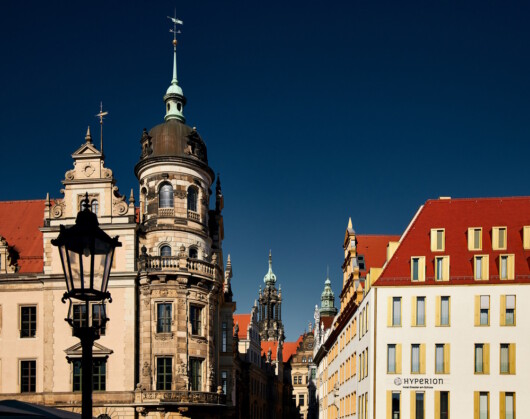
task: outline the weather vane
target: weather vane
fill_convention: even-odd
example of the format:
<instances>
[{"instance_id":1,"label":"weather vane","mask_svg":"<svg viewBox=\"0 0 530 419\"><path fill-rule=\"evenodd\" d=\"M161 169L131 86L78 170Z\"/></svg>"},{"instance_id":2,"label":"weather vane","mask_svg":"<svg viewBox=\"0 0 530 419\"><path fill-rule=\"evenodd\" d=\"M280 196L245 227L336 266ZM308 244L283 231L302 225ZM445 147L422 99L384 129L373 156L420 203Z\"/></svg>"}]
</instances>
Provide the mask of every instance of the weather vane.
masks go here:
<instances>
[{"instance_id":1,"label":"weather vane","mask_svg":"<svg viewBox=\"0 0 530 419\"><path fill-rule=\"evenodd\" d=\"M177 43L176 36L176 35L181 33L181 31L179 30L177 30L177 25L183 25L183 21L176 18L176 10L175 8L174 17L167 16L167 18L171 20L173 24L173 29L168 30L173 34L174 40L173 38L173 43L175 47Z\"/></svg>"},{"instance_id":2,"label":"weather vane","mask_svg":"<svg viewBox=\"0 0 530 419\"><path fill-rule=\"evenodd\" d=\"M102 155L103 153L103 117L109 114L108 113L107 111L103 112L102 103L101 101L100 104L100 112L94 116L99 117L100 125L100 142L101 140L100 147L100 151Z\"/></svg>"}]
</instances>

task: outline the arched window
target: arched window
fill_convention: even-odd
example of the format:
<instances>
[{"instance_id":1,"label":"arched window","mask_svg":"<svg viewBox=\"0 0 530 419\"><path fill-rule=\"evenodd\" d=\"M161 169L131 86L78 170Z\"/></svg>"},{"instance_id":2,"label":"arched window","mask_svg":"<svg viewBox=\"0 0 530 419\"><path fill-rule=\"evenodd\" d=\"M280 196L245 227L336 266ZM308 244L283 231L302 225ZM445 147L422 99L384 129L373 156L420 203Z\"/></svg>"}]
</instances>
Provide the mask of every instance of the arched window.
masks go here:
<instances>
[{"instance_id":1,"label":"arched window","mask_svg":"<svg viewBox=\"0 0 530 419\"><path fill-rule=\"evenodd\" d=\"M159 191L159 207L162 208L173 208L174 204L173 203L173 189L171 185L167 183L163 185L162 185Z\"/></svg>"},{"instance_id":2,"label":"arched window","mask_svg":"<svg viewBox=\"0 0 530 419\"><path fill-rule=\"evenodd\" d=\"M160 247L160 256L171 256L171 247L168 245L164 245Z\"/></svg>"},{"instance_id":3,"label":"arched window","mask_svg":"<svg viewBox=\"0 0 530 419\"><path fill-rule=\"evenodd\" d=\"M187 209L192 211L197 212L197 202L198 194L197 189L193 187L189 187L188 190L188 194Z\"/></svg>"},{"instance_id":4,"label":"arched window","mask_svg":"<svg viewBox=\"0 0 530 419\"><path fill-rule=\"evenodd\" d=\"M195 259L198 257L198 253L197 248L193 247L190 247L189 250L189 257Z\"/></svg>"},{"instance_id":5,"label":"arched window","mask_svg":"<svg viewBox=\"0 0 530 419\"><path fill-rule=\"evenodd\" d=\"M94 214L98 214L98 209L99 207L98 202L95 198L91 203L91 210Z\"/></svg>"}]
</instances>

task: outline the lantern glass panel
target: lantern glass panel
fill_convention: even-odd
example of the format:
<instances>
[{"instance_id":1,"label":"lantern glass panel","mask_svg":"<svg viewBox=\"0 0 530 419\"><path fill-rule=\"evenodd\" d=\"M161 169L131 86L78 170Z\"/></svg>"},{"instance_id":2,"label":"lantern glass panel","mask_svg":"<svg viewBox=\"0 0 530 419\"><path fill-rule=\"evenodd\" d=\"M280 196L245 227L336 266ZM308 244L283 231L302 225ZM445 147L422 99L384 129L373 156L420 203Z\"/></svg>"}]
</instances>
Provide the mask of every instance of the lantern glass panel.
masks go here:
<instances>
[{"instance_id":1,"label":"lantern glass panel","mask_svg":"<svg viewBox=\"0 0 530 419\"><path fill-rule=\"evenodd\" d=\"M72 284L72 289L83 289L84 287L81 268L81 263L80 254L79 254L72 250L68 249L67 252L67 256L68 264L70 268L70 272Z\"/></svg>"},{"instance_id":2,"label":"lantern glass panel","mask_svg":"<svg viewBox=\"0 0 530 419\"><path fill-rule=\"evenodd\" d=\"M63 271L65 274L66 283L67 287L67 291L70 292L72 289L73 284L72 283L72 278L70 274L70 271L67 259L66 250L64 245L59 245L61 246L58 246L59 253L61 260Z\"/></svg>"}]
</instances>

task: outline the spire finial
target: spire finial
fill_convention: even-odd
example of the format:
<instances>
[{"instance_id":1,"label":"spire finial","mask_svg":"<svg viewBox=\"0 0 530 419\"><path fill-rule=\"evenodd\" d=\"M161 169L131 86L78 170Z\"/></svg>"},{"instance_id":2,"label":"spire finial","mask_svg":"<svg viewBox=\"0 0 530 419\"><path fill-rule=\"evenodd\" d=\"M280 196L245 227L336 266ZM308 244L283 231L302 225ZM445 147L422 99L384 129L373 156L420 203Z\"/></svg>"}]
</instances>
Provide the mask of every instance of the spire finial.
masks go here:
<instances>
[{"instance_id":1,"label":"spire finial","mask_svg":"<svg viewBox=\"0 0 530 419\"><path fill-rule=\"evenodd\" d=\"M183 21L176 18L176 8L174 17L167 16L173 24L173 29L169 29L172 34L173 32L173 73L171 83L164 96L164 100L166 103L166 113L165 120L174 119L182 120L184 123L185 119L182 112L185 101L182 90L178 84L177 73L177 64L176 51L177 41L176 36L181 32L177 29L177 25L183 25Z\"/></svg>"},{"instance_id":2,"label":"spire finial","mask_svg":"<svg viewBox=\"0 0 530 419\"><path fill-rule=\"evenodd\" d=\"M87 143L92 143L92 140L90 130L90 126L88 126L86 134L85 139Z\"/></svg>"},{"instance_id":3,"label":"spire finial","mask_svg":"<svg viewBox=\"0 0 530 419\"><path fill-rule=\"evenodd\" d=\"M103 112L102 104L102 100L100 103L100 111L98 114L94 115L99 118L100 126L100 151L102 155L103 153L103 117L109 114L107 113L109 112Z\"/></svg>"},{"instance_id":4,"label":"spire finial","mask_svg":"<svg viewBox=\"0 0 530 419\"><path fill-rule=\"evenodd\" d=\"M352 221L350 216L349 218L348 225L348 229L352 229Z\"/></svg>"},{"instance_id":5,"label":"spire finial","mask_svg":"<svg viewBox=\"0 0 530 419\"><path fill-rule=\"evenodd\" d=\"M269 255L269 267L272 268L272 253L270 248Z\"/></svg>"}]
</instances>

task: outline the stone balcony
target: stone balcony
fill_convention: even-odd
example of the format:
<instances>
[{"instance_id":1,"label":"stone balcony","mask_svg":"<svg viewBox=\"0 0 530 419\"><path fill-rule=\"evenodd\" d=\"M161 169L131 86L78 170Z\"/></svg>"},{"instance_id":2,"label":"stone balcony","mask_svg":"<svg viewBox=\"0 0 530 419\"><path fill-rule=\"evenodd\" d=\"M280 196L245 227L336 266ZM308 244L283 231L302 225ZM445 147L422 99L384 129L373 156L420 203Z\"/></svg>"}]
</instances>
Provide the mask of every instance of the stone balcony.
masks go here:
<instances>
[{"instance_id":1,"label":"stone balcony","mask_svg":"<svg viewBox=\"0 0 530 419\"><path fill-rule=\"evenodd\" d=\"M138 269L147 273L156 275L161 274L191 274L195 276L206 277L215 280L222 281L222 270L217 263L217 255L214 254L211 262L199 259L189 258L182 249L178 256L168 256L150 255L144 252L140 256L138 262Z\"/></svg>"},{"instance_id":2,"label":"stone balcony","mask_svg":"<svg viewBox=\"0 0 530 419\"><path fill-rule=\"evenodd\" d=\"M166 403L171 404L177 404L185 406L194 405L207 405L226 406L226 396L221 392L205 392L181 390L175 391L153 391L143 390L135 392L135 404L141 404L145 406L151 404L157 405Z\"/></svg>"}]
</instances>

